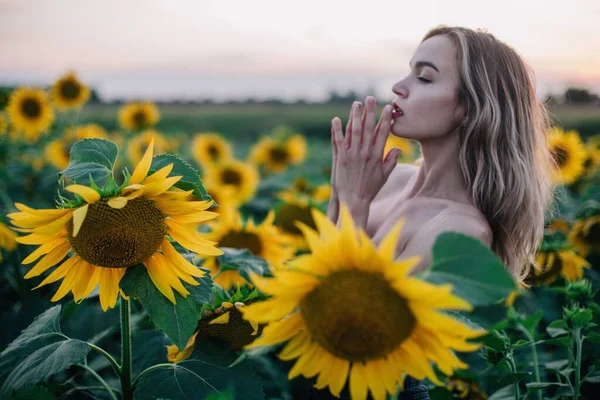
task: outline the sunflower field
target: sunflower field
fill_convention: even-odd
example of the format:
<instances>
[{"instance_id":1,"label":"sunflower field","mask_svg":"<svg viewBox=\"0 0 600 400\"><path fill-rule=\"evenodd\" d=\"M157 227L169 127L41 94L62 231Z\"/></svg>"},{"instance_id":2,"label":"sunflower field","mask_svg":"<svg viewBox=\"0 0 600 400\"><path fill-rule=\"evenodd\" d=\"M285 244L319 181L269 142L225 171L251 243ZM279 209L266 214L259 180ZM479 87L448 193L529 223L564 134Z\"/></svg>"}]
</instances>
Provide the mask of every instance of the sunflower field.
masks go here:
<instances>
[{"instance_id":1,"label":"sunflower field","mask_svg":"<svg viewBox=\"0 0 600 400\"><path fill-rule=\"evenodd\" d=\"M583 135L558 125L551 127L547 145L558 166L551 176L557 187L555 205L548 213L544 238L525 283L517 285L495 254L474 238L449 231L436 238L431 269L419 274L410 274L420 257L395 259L395 247L402 230L402 220L377 244L356 227L348 210L342 207L339 225L328 221L325 212L330 195L331 151L329 140L307 136L282 120L262 130L259 138L230 136L226 131L179 131L161 123L164 111L150 101L131 102L101 116L85 112L91 91L71 72L47 88L16 88L0 113L0 269L1 314L0 399L214 399L425 399L489 399L596 399L600 390L600 345L598 292L600 275L600 133ZM385 149L402 148L401 163L418 163L418 145L406 140L391 137ZM322 126L323 136L329 138L328 126Z\"/></svg>"}]
</instances>

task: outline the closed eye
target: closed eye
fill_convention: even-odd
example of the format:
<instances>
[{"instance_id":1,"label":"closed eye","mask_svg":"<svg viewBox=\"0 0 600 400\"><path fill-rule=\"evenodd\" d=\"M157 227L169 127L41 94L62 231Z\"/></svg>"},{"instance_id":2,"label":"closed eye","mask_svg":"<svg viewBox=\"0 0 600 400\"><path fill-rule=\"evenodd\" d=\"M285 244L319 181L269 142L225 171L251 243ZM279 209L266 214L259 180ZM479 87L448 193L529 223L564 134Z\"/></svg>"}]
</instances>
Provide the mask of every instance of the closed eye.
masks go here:
<instances>
[{"instance_id":1,"label":"closed eye","mask_svg":"<svg viewBox=\"0 0 600 400\"><path fill-rule=\"evenodd\" d=\"M429 80L425 78L421 77L417 77L417 79L425 83L431 83L431 80Z\"/></svg>"}]
</instances>

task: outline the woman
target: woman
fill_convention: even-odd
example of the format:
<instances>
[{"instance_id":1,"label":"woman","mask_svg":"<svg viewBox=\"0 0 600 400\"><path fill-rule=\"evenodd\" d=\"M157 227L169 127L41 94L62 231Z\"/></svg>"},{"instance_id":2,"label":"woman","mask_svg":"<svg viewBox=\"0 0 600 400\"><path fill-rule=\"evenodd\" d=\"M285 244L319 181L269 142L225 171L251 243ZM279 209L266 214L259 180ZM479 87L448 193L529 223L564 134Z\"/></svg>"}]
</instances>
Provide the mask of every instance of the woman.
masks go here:
<instances>
[{"instance_id":1,"label":"woman","mask_svg":"<svg viewBox=\"0 0 600 400\"><path fill-rule=\"evenodd\" d=\"M410 61L411 72L393 85L392 90L396 97L391 105L386 105L377 124L375 98L367 97L364 107L358 101L353 105L344 135L339 117L332 120L332 143L333 147L332 190L328 211L329 219L337 222L340 202L347 205L356 222L377 244L400 218L407 218L396 251L398 258L420 255L423 259L414 272L422 271L431 264L431 250L437 236L444 231L454 231L475 237L492 249L505 264L517 282L525 277L542 237L545 212L552 196L548 172L552 163L544 142L548 123L546 110L536 96L533 74L517 52L488 33L459 27L441 26L427 33ZM394 149L384 157L383 152L388 133L420 142L423 157L420 167L395 163L400 150ZM426 389L408 378L403 399L427 399Z\"/></svg>"}]
</instances>

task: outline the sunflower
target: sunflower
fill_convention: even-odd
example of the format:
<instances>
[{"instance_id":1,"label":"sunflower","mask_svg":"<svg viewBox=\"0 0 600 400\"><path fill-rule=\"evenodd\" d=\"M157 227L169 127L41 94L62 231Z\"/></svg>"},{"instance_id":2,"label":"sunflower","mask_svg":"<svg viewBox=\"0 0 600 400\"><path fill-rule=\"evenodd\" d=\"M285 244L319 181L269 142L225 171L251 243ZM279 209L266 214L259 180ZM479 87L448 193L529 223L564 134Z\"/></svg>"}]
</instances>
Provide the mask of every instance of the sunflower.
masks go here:
<instances>
[{"instance_id":1,"label":"sunflower","mask_svg":"<svg viewBox=\"0 0 600 400\"><path fill-rule=\"evenodd\" d=\"M584 163L587 157L585 148L578 133L575 131L564 132L560 127L552 127L549 132L548 137L548 148L556 167L551 174L552 180L558 184L572 184L584 173Z\"/></svg>"},{"instance_id":2,"label":"sunflower","mask_svg":"<svg viewBox=\"0 0 600 400\"><path fill-rule=\"evenodd\" d=\"M294 248L298 250L304 250L308 249L308 245L301 231L295 223L300 222L316 230L316 225L313 216L312 211L315 207L311 201L305 197L290 193L280 193L278 197L284 201L276 210L275 221L275 225L279 227L282 234L286 236Z\"/></svg>"},{"instance_id":3,"label":"sunflower","mask_svg":"<svg viewBox=\"0 0 600 400\"><path fill-rule=\"evenodd\" d=\"M197 163L204 168L213 164L232 157L232 150L230 145L219 133L201 133L194 136L191 151L192 156Z\"/></svg>"},{"instance_id":4,"label":"sunflower","mask_svg":"<svg viewBox=\"0 0 600 400\"><path fill-rule=\"evenodd\" d=\"M220 186L214 186L206 184L205 187L206 191L213 200L215 204L213 204L214 208L218 210L219 212L224 211L231 209L237 209L240 205L238 201L239 200L235 195L235 189L231 187Z\"/></svg>"},{"instance_id":5,"label":"sunflower","mask_svg":"<svg viewBox=\"0 0 600 400\"><path fill-rule=\"evenodd\" d=\"M273 137L264 137L251 148L249 160L253 163L259 165L264 165L267 171L272 172L283 172L291 165L298 165L305 161L307 150L306 139L301 135L297 134L291 136L286 139Z\"/></svg>"},{"instance_id":6,"label":"sunflower","mask_svg":"<svg viewBox=\"0 0 600 400\"><path fill-rule=\"evenodd\" d=\"M7 117L6 116L4 113L0 113L0 137L5 135L8 130L8 126L9 126Z\"/></svg>"},{"instance_id":7,"label":"sunflower","mask_svg":"<svg viewBox=\"0 0 600 400\"><path fill-rule=\"evenodd\" d=\"M357 231L347 208L343 206L341 210L341 227L340 231L321 212L313 211L313 217L319 227L318 232L300 224L312 253L300 256L291 263L289 269L273 271L274 278L264 278L252 275L252 281L259 290L274 297L241 309L243 316L260 323L268 323L261 336L246 348L276 344L289 341L278 356L285 361L299 358L288 374L289 380L301 374L309 378L318 375L315 388L322 389L329 385L330 392L338 398L347 379L352 399L366 399L369 390L375 400L386 398L386 392L393 395L407 374L417 379L429 378L434 383L442 385L429 362L434 361L445 375L452 375L454 370L468 368L452 351L475 351L481 346L465 340L483 335L484 330L474 330L443 312L443 310L472 310L471 304L451 294L453 285L434 285L409 276L410 271L419 263L420 256L394 262L395 250L402 223L398 223L377 249L363 231Z\"/></svg>"},{"instance_id":8,"label":"sunflower","mask_svg":"<svg viewBox=\"0 0 600 400\"><path fill-rule=\"evenodd\" d=\"M294 254L294 250L285 236L280 235L278 230L273 224L275 217L274 212L270 212L262 223L257 226L251 218L244 222L239 211L233 209L229 209L221 213L220 217L208 225L212 228L212 232L202 233L202 237L209 241L218 243L217 247L224 247L242 249L247 249L254 255L264 259L275 269L281 269L284 265ZM248 282L236 271L231 270L225 271L220 271L217 258L202 256L204 260L202 267L210 270L214 281L226 290L238 284L243 285Z\"/></svg>"},{"instance_id":9,"label":"sunflower","mask_svg":"<svg viewBox=\"0 0 600 400\"><path fill-rule=\"evenodd\" d=\"M588 218L576 221L568 237L569 243L585 257L592 251L600 254L600 214Z\"/></svg>"},{"instance_id":10,"label":"sunflower","mask_svg":"<svg viewBox=\"0 0 600 400\"><path fill-rule=\"evenodd\" d=\"M157 106L150 102L132 102L121 107L119 111L119 120L120 124L124 129L132 131L140 130L154 126L160 120L160 114Z\"/></svg>"},{"instance_id":11,"label":"sunflower","mask_svg":"<svg viewBox=\"0 0 600 400\"><path fill-rule=\"evenodd\" d=\"M114 307L119 293L119 283L127 268L143 263L153 283L171 302L175 303L174 289L184 297L189 294L180 280L192 285L200 284L192 277L202 277L204 273L189 262L175 250L168 237L173 239L189 250L200 254L213 256L223 254L214 244L200 237L196 230L199 223L215 218L218 214L207 211L211 202L193 201L192 191L183 191L172 186L180 180L180 176L168 177L174 165L169 164L147 177L152 160L153 146L151 142L142 160L124 184L113 193L104 195L94 188L81 185L71 185L64 188L79 197L72 208L36 210L19 203L14 204L20 211L8 215L13 225L30 234L16 239L19 244L41 245L24 260L22 264L29 264L44 256L25 276L26 280L38 276L59 263L72 252L73 254L40 283L39 287L64 278L52 301L57 301L71 291L77 303L87 297L99 283L100 289L100 302L103 310Z\"/></svg>"},{"instance_id":12,"label":"sunflower","mask_svg":"<svg viewBox=\"0 0 600 400\"><path fill-rule=\"evenodd\" d=\"M252 199L254 196L258 187L259 179L259 174L257 170L253 165L233 159L228 159L218 164L207 167L204 171L204 175L203 179L207 186L221 188L227 190L231 189L232 201L237 204L243 204Z\"/></svg>"},{"instance_id":13,"label":"sunflower","mask_svg":"<svg viewBox=\"0 0 600 400\"><path fill-rule=\"evenodd\" d=\"M170 362L179 362L188 358L194 350L197 337L208 337L227 344L234 350L240 350L255 339L260 330L260 326L256 322L243 319L240 309L254 302L264 300L264 296L255 289L250 290L246 287L239 287L234 291L226 292L220 288L216 288L216 296L211 304L203 305L200 319L195 332L189 340L184 349L180 350L176 345L167 346L167 357Z\"/></svg>"},{"instance_id":14,"label":"sunflower","mask_svg":"<svg viewBox=\"0 0 600 400\"><path fill-rule=\"evenodd\" d=\"M316 203L322 203L328 201L331 195L331 185L327 184L322 184L314 187L310 182L303 177L299 177L294 180L292 185L287 189L278 193L277 197L283 200L290 197L305 197Z\"/></svg>"},{"instance_id":15,"label":"sunflower","mask_svg":"<svg viewBox=\"0 0 600 400\"><path fill-rule=\"evenodd\" d=\"M128 158L131 163L136 164L140 161L144 153L144 149L148 146L150 142L154 141L154 145L158 154L174 150L168 140L161 134L157 131L151 129L142 132L129 140L127 147L127 152Z\"/></svg>"},{"instance_id":16,"label":"sunflower","mask_svg":"<svg viewBox=\"0 0 600 400\"><path fill-rule=\"evenodd\" d=\"M8 227L0 220L0 250L3 249L9 251L13 251L16 247L16 241L17 235ZM2 255L0 251L0 262L2 262Z\"/></svg>"},{"instance_id":17,"label":"sunflower","mask_svg":"<svg viewBox=\"0 0 600 400\"><path fill-rule=\"evenodd\" d=\"M384 150L384 158L391 149L396 148L400 148L401 152L399 159L412 159L415 154L413 143L411 140L399 137L389 133Z\"/></svg>"},{"instance_id":18,"label":"sunflower","mask_svg":"<svg viewBox=\"0 0 600 400\"><path fill-rule=\"evenodd\" d=\"M90 96L90 90L80 82L75 73L71 72L57 80L51 88L51 95L52 101L56 108L60 110L78 109L86 103Z\"/></svg>"},{"instance_id":19,"label":"sunflower","mask_svg":"<svg viewBox=\"0 0 600 400\"><path fill-rule=\"evenodd\" d=\"M572 249L566 248L560 249L549 249L546 251L538 251L536 258L536 265L531 271L527 281L533 284L543 284L548 285L554 282L559 275L565 279L572 282L582 279L584 275L583 268L590 268L590 263L586 260L575 253Z\"/></svg>"},{"instance_id":20,"label":"sunflower","mask_svg":"<svg viewBox=\"0 0 600 400\"><path fill-rule=\"evenodd\" d=\"M51 126L54 121L55 115L48 99L47 93L42 90L27 88L20 88L12 92L9 98L7 110L11 123L17 131L22 131L26 140L30 142L35 142L39 137L40 133L47 131Z\"/></svg>"},{"instance_id":21,"label":"sunflower","mask_svg":"<svg viewBox=\"0 0 600 400\"><path fill-rule=\"evenodd\" d=\"M61 138L55 139L47 144L44 151L46 160L60 170L67 168L69 161L69 156L71 148L74 142L87 138L109 139L105 130L101 127L95 124L88 124L66 130L65 135Z\"/></svg>"},{"instance_id":22,"label":"sunflower","mask_svg":"<svg viewBox=\"0 0 600 400\"><path fill-rule=\"evenodd\" d=\"M590 137L585 144L587 152L587 158L584 164L584 166L588 174L593 174L600 164L600 133Z\"/></svg>"},{"instance_id":23,"label":"sunflower","mask_svg":"<svg viewBox=\"0 0 600 400\"><path fill-rule=\"evenodd\" d=\"M560 232L564 234L568 233L570 229L570 222L567 220L563 218L556 218L558 219L554 219L547 224L546 229L547 229L553 232Z\"/></svg>"}]
</instances>

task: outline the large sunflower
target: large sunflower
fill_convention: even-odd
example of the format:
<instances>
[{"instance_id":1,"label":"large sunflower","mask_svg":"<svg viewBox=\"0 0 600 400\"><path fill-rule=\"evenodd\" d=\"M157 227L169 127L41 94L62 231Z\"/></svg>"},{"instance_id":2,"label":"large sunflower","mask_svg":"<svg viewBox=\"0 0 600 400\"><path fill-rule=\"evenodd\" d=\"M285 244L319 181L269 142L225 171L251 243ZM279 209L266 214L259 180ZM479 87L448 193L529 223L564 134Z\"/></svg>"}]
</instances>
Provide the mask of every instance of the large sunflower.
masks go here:
<instances>
[{"instance_id":1,"label":"large sunflower","mask_svg":"<svg viewBox=\"0 0 600 400\"><path fill-rule=\"evenodd\" d=\"M51 89L51 97L53 103L57 109L62 110L77 109L84 105L88 100L90 96L90 91L87 86L83 85L79 80L75 74L71 72L62 77L55 82Z\"/></svg>"},{"instance_id":2,"label":"large sunflower","mask_svg":"<svg viewBox=\"0 0 600 400\"><path fill-rule=\"evenodd\" d=\"M276 210L275 225L279 227L282 234L288 238L294 247L298 250L304 250L308 249L308 245L301 231L295 223L300 222L316 230L316 225L313 216L312 211L315 207L309 198L288 192L286 193L281 193L277 196L284 201Z\"/></svg>"},{"instance_id":3,"label":"large sunflower","mask_svg":"<svg viewBox=\"0 0 600 400\"><path fill-rule=\"evenodd\" d=\"M7 110L12 126L18 131L22 131L26 140L34 143L39 137L40 133L47 131L51 126L55 117L54 112L49 102L47 93L42 90L27 88L20 88L12 92L9 98Z\"/></svg>"},{"instance_id":4,"label":"large sunflower","mask_svg":"<svg viewBox=\"0 0 600 400\"><path fill-rule=\"evenodd\" d=\"M564 132L560 127L552 127L549 132L548 137L548 148L553 159L556 167L552 170L551 177L554 182L558 184L570 184L575 182L584 172L584 165L587 156L585 148L578 133L575 131Z\"/></svg>"},{"instance_id":5,"label":"large sunflower","mask_svg":"<svg viewBox=\"0 0 600 400\"><path fill-rule=\"evenodd\" d=\"M127 130L134 131L149 128L155 125L160 120L160 114L158 108L154 103L148 102L132 102L121 107L119 111L119 122L122 127Z\"/></svg>"},{"instance_id":6,"label":"large sunflower","mask_svg":"<svg viewBox=\"0 0 600 400\"><path fill-rule=\"evenodd\" d=\"M207 211L211 202L195 201L191 191L182 191L172 186L182 178L178 176L168 177L174 165L170 164L147 177L152 160L153 146L151 142L142 160L122 188L107 196L90 187L79 185L66 186L66 190L76 194L81 200L75 208L36 210L19 203L14 204L20 211L8 215L13 224L30 235L17 238L18 243L41 246L24 260L22 264L29 264L43 257L25 276L26 279L38 276L57 264L71 253L73 254L40 283L39 287L64 278L52 301L57 301L71 291L76 302L85 298L100 284L100 300L103 310L114 307L119 293L119 283L128 267L143 263L153 283L169 300L175 303L174 289L184 297L189 294L180 280L192 285L200 284L192 277L201 277L204 273L189 262L175 250L168 237L172 238L188 250L205 255L219 255L223 253L214 244L200 237L196 230L200 223L215 218L218 214Z\"/></svg>"},{"instance_id":7,"label":"large sunflower","mask_svg":"<svg viewBox=\"0 0 600 400\"><path fill-rule=\"evenodd\" d=\"M376 400L386 398L386 392L393 395L407 374L417 379L429 378L433 382L442 386L429 362L435 362L441 371L452 376L454 369L468 368L452 351L475 351L481 346L465 341L486 333L471 328L446 314L442 310L471 310L470 304L452 294L452 285L434 285L409 276L410 271L419 262L420 256L394 262L396 246L401 227L400 222L376 249L364 232L356 230L348 209L342 206L340 231L322 213L315 211L313 215L318 227L318 232L300 225L312 252L297 258L290 264L290 269L273 271L274 278L264 278L253 275L253 282L263 293L274 296L270 300L247 306L241 310L244 316L259 323L268 323L261 336L248 347L271 345L289 341L278 356L284 360L298 359L288 374L289 380L301 374L309 378L318 375L315 387L322 389L328 386L334 397L339 395L347 380L352 399L366 399L369 391Z\"/></svg>"},{"instance_id":8,"label":"large sunflower","mask_svg":"<svg viewBox=\"0 0 600 400\"><path fill-rule=\"evenodd\" d=\"M45 150L45 154L46 160L60 170L67 168L69 161L70 150L74 142L87 138L91 138L108 139L108 135L104 129L98 125L94 124L89 124L72 128L67 130L62 138L55 139L46 145Z\"/></svg>"},{"instance_id":9,"label":"large sunflower","mask_svg":"<svg viewBox=\"0 0 600 400\"><path fill-rule=\"evenodd\" d=\"M197 163L204 168L208 166L230 158L232 157L232 150L230 145L219 133L200 133L195 135L192 144L191 152L192 156Z\"/></svg>"},{"instance_id":10,"label":"large sunflower","mask_svg":"<svg viewBox=\"0 0 600 400\"><path fill-rule=\"evenodd\" d=\"M169 141L161 134L157 131L151 129L144 131L130 139L127 146L127 153L129 161L133 164L137 164L141 159L144 153L144 149L148 146L151 141L154 141L154 145L158 154L174 150Z\"/></svg>"},{"instance_id":11,"label":"large sunflower","mask_svg":"<svg viewBox=\"0 0 600 400\"><path fill-rule=\"evenodd\" d=\"M241 249L247 249L253 254L264 259L275 269L283 268L285 262L291 258L295 251L285 236L280 235L278 230L273 224L275 217L271 211L260 225L256 225L252 219L244 221L239 211L232 209L227 209L215 220L210 223L213 232L201 233L203 238L209 241L218 243L217 246ZM201 256L204 260L202 267L210 270L215 282L224 288L228 289L238 284L242 285L248 282L235 270L220 271L217 258Z\"/></svg>"},{"instance_id":12,"label":"large sunflower","mask_svg":"<svg viewBox=\"0 0 600 400\"><path fill-rule=\"evenodd\" d=\"M576 221L568 237L569 243L585 257L592 251L600 254L600 214Z\"/></svg>"},{"instance_id":13,"label":"large sunflower","mask_svg":"<svg viewBox=\"0 0 600 400\"><path fill-rule=\"evenodd\" d=\"M0 220L0 249L1 251L3 249L9 251L13 251L16 247L16 241L17 235L8 227ZM2 260L2 255L0 250L0 257L0 263Z\"/></svg>"},{"instance_id":14,"label":"large sunflower","mask_svg":"<svg viewBox=\"0 0 600 400\"><path fill-rule=\"evenodd\" d=\"M264 165L267 171L272 172L283 172L291 165L298 165L305 161L307 150L306 139L301 135L297 134L286 138L264 137L251 148L249 160L258 165Z\"/></svg>"},{"instance_id":15,"label":"large sunflower","mask_svg":"<svg viewBox=\"0 0 600 400\"><path fill-rule=\"evenodd\" d=\"M204 171L204 175L203 179L208 187L219 187L227 190L231 189L232 201L237 204L242 204L252 199L254 196L258 187L259 179L259 174L257 170L253 165L233 159L229 159L217 164L207 167Z\"/></svg>"}]
</instances>

